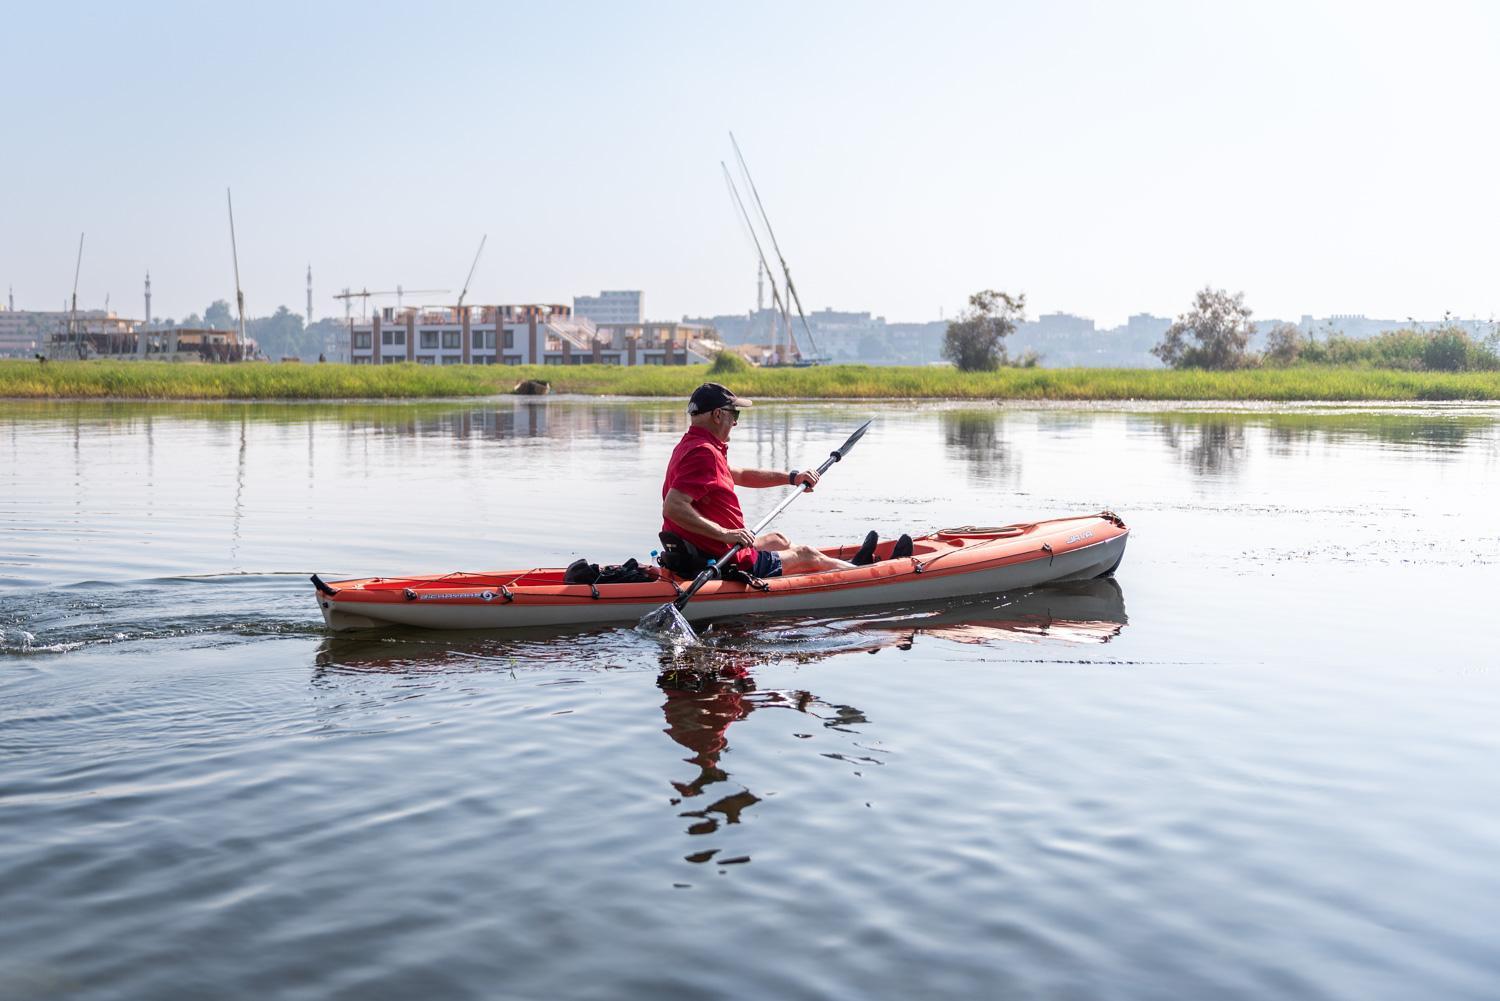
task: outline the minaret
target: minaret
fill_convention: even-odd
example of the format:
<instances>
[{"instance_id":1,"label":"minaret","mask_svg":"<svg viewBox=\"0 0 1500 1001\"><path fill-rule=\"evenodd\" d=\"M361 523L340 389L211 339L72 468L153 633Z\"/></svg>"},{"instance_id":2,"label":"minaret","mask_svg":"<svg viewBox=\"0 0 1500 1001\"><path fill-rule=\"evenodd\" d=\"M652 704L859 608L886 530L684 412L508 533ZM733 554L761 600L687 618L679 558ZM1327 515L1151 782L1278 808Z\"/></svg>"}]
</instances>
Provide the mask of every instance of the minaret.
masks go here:
<instances>
[{"instance_id":1,"label":"minaret","mask_svg":"<svg viewBox=\"0 0 1500 1001\"><path fill-rule=\"evenodd\" d=\"M145 276L144 291L145 309L144 318L144 322L147 327L151 324L151 281L148 269Z\"/></svg>"},{"instance_id":2,"label":"minaret","mask_svg":"<svg viewBox=\"0 0 1500 1001\"><path fill-rule=\"evenodd\" d=\"M307 269L307 290L306 313L307 323L310 327L313 322L313 301L312 274L310 262Z\"/></svg>"}]
</instances>

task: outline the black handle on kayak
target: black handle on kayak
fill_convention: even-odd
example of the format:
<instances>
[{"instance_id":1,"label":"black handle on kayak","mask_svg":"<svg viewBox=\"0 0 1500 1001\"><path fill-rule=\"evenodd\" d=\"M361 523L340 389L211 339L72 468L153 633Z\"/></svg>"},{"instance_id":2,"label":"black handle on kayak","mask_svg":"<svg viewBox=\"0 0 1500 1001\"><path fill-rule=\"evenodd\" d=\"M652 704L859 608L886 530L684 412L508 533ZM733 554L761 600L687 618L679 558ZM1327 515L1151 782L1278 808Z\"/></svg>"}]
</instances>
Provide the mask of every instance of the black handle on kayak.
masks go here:
<instances>
[{"instance_id":1,"label":"black handle on kayak","mask_svg":"<svg viewBox=\"0 0 1500 1001\"><path fill-rule=\"evenodd\" d=\"M702 586L719 575L722 567L729 563L745 546L738 544L696 576L691 586L671 603L680 611ZM825 461L817 468L819 478L850 452L867 430L873 421L866 421L838 448L833 450ZM773 509L752 531L756 536L799 495L808 491L810 486L800 490L794 490Z\"/></svg>"}]
</instances>

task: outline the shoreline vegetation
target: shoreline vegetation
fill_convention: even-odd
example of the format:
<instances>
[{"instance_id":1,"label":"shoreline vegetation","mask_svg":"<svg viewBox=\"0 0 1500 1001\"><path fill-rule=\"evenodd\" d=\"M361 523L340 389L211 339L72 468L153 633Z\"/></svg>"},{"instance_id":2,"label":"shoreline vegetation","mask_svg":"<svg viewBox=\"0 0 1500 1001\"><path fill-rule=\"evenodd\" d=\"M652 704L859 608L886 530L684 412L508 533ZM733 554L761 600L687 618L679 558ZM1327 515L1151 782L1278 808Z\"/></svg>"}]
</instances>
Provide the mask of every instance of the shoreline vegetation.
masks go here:
<instances>
[{"instance_id":1,"label":"shoreline vegetation","mask_svg":"<svg viewBox=\"0 0 1500 1001\"><path fill-rule=\"evenodd\" d=\"M553 394L685 398L702 381L722 380L747 397L773 399L909 399L1051 401L1132 401L1403 402L1500 400L1500 372L1403 371L1362 367L1297 366L1216 371L1196 369L1083 369L1006 368L985 372L961 372L947 367L896 367L848 365L713 372L709 366L453 366L242 363L233 365L154 362L0 360L0 399L145 400L361 400L469 398L511 394L523 380L546 380Z\"/></svg>"}]
</instances>

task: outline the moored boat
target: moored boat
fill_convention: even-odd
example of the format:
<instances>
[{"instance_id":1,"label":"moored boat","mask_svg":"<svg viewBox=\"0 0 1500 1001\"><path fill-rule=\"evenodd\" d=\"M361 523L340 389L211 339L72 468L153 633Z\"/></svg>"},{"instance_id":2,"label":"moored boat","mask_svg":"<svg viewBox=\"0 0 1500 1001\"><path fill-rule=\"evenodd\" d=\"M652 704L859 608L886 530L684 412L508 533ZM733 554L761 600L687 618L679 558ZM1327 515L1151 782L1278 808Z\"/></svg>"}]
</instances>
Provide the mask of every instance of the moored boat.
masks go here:
<instances>
[{"instance_id":1,"label":"moored boat","mask_svg":"<svg viewBox=\"0 0 1500 1001\"><path fill-rule=\"evenodd\" d=\"M1026 524L945 529L914 539L911 557L891 558L892 542L885 542L876 552L878 562L858 568L772 578L755 584L712 579L681 611L692 622L756 613L803 613L1000 593L1049 583L1092 579L1113 573L1123 556L1129 528L1111 511ZM448 630L631 623L677 597L689 582L661 570L659 579L635 584L566 584L562 568L395 577L380 577L328 582L313 578L318 605L330 630L341 631L396 625ZM832 556L848 560L856 546L824 548Z\"/></svg>"}]
</instances>

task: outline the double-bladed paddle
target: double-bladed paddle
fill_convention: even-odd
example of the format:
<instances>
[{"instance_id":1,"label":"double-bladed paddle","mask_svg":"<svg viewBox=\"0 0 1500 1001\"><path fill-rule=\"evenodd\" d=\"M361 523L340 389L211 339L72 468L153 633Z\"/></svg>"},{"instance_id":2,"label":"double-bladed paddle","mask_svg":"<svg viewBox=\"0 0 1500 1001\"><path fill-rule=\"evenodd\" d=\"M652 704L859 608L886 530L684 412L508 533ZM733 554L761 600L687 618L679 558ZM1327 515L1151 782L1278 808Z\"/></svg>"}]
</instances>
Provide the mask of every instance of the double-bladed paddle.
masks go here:
<instances>
[{"instance_id":1,"label":"double-bladed paddle","mask_svg":"<svg viewBox=\"0 0 1500 1001\"><path fill-rule=\"evenodd\" d=\"M736 545L698 574L691 585L673 601L648 614L639 621L638 628L643 631L657 633L676 623L692 636L692 629L680 611L706 583L719 575L723 567L730 564L743 546ZM850 452L869 427L872 421L866 421L838 448L832 451L827 459L816 469L819 477ZM791 492L755 526L752 534L757 536L797 497L811 488L806 487Z\"/></svg>"}]
</instances>

